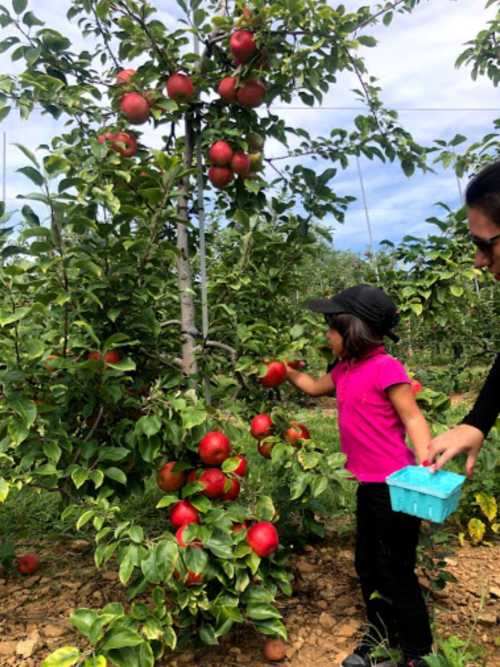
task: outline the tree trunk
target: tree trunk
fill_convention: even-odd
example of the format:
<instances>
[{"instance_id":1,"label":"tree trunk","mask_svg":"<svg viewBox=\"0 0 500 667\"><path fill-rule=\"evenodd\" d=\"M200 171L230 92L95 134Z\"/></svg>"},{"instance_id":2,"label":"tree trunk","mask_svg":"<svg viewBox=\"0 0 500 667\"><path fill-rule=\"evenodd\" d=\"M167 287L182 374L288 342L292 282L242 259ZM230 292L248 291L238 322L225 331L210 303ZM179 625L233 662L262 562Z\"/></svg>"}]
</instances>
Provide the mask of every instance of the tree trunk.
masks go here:
<instances>
[{"instance_id":1,"label":"tree trunk","mask_svg":"<svg viewBox=\"0 0 500 667\"><path fill-rule=\"evenodd\" d=\"M192 270L189 257L189 239L188 228L189 216L188 207L190 187L189 182L189 177L185 177L182 187L182 194L179 200L178 207L177 240L177 268L181 313L182 351L182 372L189 377L197 372L197 367L194 349L196 342L193 334L195 330L195 308L193 296ZM191 169L193 158L193 127L191 114L187 113L185 117L185 144L184 163L187 168Z\"/></svg>"}]
</instances>

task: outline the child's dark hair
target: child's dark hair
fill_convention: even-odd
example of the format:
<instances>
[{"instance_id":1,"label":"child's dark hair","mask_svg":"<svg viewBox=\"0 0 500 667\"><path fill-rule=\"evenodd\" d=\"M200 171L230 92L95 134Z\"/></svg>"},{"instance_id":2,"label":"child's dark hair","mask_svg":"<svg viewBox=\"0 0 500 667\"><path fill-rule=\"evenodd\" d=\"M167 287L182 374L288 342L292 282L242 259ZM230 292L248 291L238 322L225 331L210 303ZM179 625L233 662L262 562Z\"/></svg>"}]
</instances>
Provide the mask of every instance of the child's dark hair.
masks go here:
<instances>
[{"instance_id":1,"label":"child's dark hair","mask_svg":"<svg viewBox=\"0 0 500 667\"><path fill-rule=\"evenodd\" d=\"M484 214L489 217L496 226L500 227L500 160L484 167L479 173L477 173L467 186L465 196L466 205L470 208L474 208L478 209Z\"/></svg>"},{"instance_id":2,"label":"child's dark hair","mask_svg":"<svg viewBox=\"0 0 500 667\"><path fill-rule=\"evenodd\" d=\"M344 358L349 359L359 360L366 356L374 348L383 344L383 334L374 330L368 323L353 315L345 313L339 314L331 314L325 315L326 322L331 329L335 329L343 338Z\"/></svg>"}]
</instances>

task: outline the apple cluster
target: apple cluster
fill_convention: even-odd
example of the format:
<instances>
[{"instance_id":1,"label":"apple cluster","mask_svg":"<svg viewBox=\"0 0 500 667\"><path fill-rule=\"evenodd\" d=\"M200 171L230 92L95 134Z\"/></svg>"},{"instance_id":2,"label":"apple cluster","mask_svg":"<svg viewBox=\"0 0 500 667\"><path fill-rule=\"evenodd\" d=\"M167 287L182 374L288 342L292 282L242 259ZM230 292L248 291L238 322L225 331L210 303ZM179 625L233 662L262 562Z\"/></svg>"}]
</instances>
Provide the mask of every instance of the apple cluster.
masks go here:
<instances>
[{"instance_id":1,"label":"apple cluster","mask_svg":"<svg viewBox=\"0 0 500 667\"><path fill-rule=\"evenodd\" d=\"M275 430L275 426L270 415L266 413L262 413L253 417L250 423L250 431L252 436L258 440L257 447L259 453L266 459L270 459L273 447L275 446L275 439L266 440L273 437ZM306 425L297 421L292 420L282 434L283 440L296 447L299 447L302 441L310 439L310 433Z\"/></svg>"},{"instance_id":2,"label":"apple cluster","mask_svg":"<svg viewBox=\"0 0 500 667\"><path fill-rule=\"evenodd\" d=\"M235 454L238 461L237 465L229 475L224 474L220 467L231 455L231 444L229 438L220 431L212 431L205 434L198 446L199 458L206 467L186 471L184 466L176 461L170 461L164 464L157 474L157 485L165 492L178 492L187 484L198 483L203 488L199 492L213 500L233 502L240 494L240 479L246 475L249 463L243 454ZM247 530L246 541L255 553L261 557L270 556L277 548L279 544L278 532L271 522L257 522L250 526L245 522L233 526L234 531ZM170 512L170 523L176 531L176 537L179 548L187 547L183 535L186 525L200 523L200 513L188 499L181 499L173 505ZM187 583L193 585L202 582L202 574L188 572ZM192 540L188 546L201 547L201 543Z\"/></svg>"},{"instance_id":3,"label":"apple cluster","mask_svg":"<svg viewBox=\"0 0 500 667\"><path fill-rule=\"evenodd\" d=\"M244 179L254 177L256 173L262 166L262 154L259 152L253 152L247 153L243 151L233 150L232 146L225 140L218 140L211 145L209 152L209 160L211 165L208 171L208 178L213 185L218 188L224 188L232 182L235 174ZM255 149L263 145L258 135L251 135L248 140L250 149Z\"/></svg>"},{"instance_id":4,"label":"apple cluster","mask_svg":"<svg viewBox=\"0 0 500 667\"><path fill-rule=\"evenodd\" d=\"M241 151L235 151L225 142L216 142L211 150L215 148L215 157L210 159L212 165L208 175L210 181L216 188L225 188L232 180L235 173L242 178L249 178L262 167L262 156L261 151L263 143L259 141L249 155ZM260 80L251 77L245 78L231 75L223 78L216 89L221 99L228 104L235 103L248 108L256 108L263 103L266 93L266 87ZM120 95L118 103L120 113L131 125L141 125L149 120L155 97L154 91L140 92L136 90L128 90ZM229 46L236 68L244 66L246 72L259 55L259 50L253 32L247 29L238 29L232 33L229 39ZM174 72L166 80L166 95L177 103L190 103L197 93L192 77L182 72ZM115 132L105 131L98 135L98 143L109 145L110 149L126 157L133 157L137 151L137 139L133 133L124 131ZM115 82L117 86L132 87L136 69L129 68L118 71ZM225 144L224 150L219 144Z\"/></svg>"}]
</instances>

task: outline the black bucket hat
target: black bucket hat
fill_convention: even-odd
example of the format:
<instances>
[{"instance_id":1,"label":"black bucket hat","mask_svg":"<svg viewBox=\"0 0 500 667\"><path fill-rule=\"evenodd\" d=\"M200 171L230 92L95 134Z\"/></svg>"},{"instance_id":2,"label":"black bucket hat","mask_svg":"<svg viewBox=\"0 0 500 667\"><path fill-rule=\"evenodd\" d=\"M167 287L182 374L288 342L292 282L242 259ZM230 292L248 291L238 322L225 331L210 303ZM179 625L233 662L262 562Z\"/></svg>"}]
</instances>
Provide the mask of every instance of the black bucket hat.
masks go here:
<instances>
[{"instance_id":1,"label":"black bucket hat","mask_svg":"<svg viewBox=\"0 0 500 667\"><path fill-rule=\"evenodd\" d=\"M378 332L396 342L400 339L392 330L397 324L400 318L395 304L385 292L379 288L366 284L363 284L348 288L331 298L316 299L308 301L307 306L311 311L326 314L339 314L346 313L356 316L370 325Z\"/></svg>"}]
</instances>

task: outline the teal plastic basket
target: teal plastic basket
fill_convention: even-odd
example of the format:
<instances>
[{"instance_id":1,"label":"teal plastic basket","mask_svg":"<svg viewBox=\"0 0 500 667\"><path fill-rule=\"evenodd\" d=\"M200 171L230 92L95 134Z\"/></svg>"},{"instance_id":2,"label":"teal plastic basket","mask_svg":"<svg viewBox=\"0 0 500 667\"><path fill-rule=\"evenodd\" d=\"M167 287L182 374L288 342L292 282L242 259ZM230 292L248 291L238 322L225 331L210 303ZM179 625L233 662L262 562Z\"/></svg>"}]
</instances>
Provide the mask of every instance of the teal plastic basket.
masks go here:
<instances>
[{"instance_id":1,"label":"teal plastic basket","mask_svg":"<svg viewBox=\"0 0 500 667\"><path fill-rule=\"evenodd\" d=\"M387 476L386 481L389 487L392 509L438 523L442 523L457 507L459 502L461 487L465 480L464 476L452 472L441 470L434 472L423 466L407 466Z\"/></svg>"}]
</instances>

